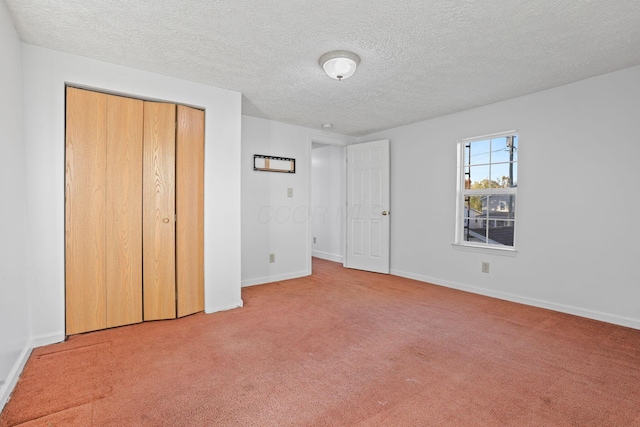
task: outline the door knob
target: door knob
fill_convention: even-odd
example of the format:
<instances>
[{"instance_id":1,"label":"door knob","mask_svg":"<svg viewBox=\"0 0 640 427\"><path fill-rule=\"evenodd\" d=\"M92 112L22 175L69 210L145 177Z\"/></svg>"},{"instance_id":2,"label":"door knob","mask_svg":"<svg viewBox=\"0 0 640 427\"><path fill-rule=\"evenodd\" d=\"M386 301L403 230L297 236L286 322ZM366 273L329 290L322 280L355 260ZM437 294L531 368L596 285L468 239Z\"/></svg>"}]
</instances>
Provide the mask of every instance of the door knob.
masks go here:
<instances>
[{"instance_id":1,"label":"door knob","mask_svg":"<svg viewBox=\"0 0 640 427\"><path fill-rule=\"evenodd\" d=\"M388 215L390 213L386 211L383 211L382 214L384 216Z\"/></svg>"},{"instance_id":2,"label":"door knob","mask_svg":"<svg viewBox=\"0 0 640 427\"><path fill-rule=\"evenodd\" d=\"M169 223L169 218L163 218L162 222L163 221L165 223Z\"/></svg>"}]
</instances>

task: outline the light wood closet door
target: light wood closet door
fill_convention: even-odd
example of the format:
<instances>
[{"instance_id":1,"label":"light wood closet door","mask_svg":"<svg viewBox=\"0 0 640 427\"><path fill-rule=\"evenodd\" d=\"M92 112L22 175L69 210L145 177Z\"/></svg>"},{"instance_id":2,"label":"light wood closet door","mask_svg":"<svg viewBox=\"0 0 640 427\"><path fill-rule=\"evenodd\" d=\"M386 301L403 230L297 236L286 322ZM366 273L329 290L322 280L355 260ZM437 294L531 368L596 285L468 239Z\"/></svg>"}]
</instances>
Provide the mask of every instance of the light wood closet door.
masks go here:
<instances>
[{"instance_id":1,"label":"light wood closet door","mask_svg":"<svg viewBox=\"0 0 640 427\"><path fill-rule=\"evenodd\" d=\"M172 104L149 102L144 102L144 111L143 222L143 272L144 320L153 320L176 318L175 207L175 152L176 106Z\"/></svg>"},{"instance_id":2,"label":"light wood closet door","mask_svg":"<svg viewBox=\"0 0 640 427\"><path fill-rule=\"evenodd\" d=\"M66 136L65 227L66 324L67 334L74 334L142 321L142 251L140 230L142 215L142 101L72 88L67 88Z\"/></svg>"},{"instance_id":3,"label":"light wood closet door","mask_svg":"<svg viewBox=\"0 0 640 427\"><path fill-rule=\"evenodd\" d=\"M106 328L106 260L105 251L106 229L105 216L106 194L106 141L107 95L71 88L67 88L67 98L65 156L65 256L66 327L67 335Z\"/></svg>"},{"instance_id":4,"label":"light wood closet door","mask_svg":"<svg viewBox=\"0 0 640 427\"><path fill-rule=\"evenodd\" d=\"M107 114L107 153L106 176L107 201L106 208L106 264L107 286L106 300L107 312L107 327L111 327L142 322L142 176L143 102L135 99L109 95Z\"/></svg>"},{"instance_id":5,"label":"light wood closet door","mask_svg":"<svg viewBox=\"0 0 640 427\"><path fill-rule=\"evenodd\" d=\"M177 289L178 297L177 302L178 317L198 312L204 310L204 111L180 105L176 108L178 117L177 125L176 150L176 190L177 228L176 237L177 269Z\"/></svg>"}]
</instances>

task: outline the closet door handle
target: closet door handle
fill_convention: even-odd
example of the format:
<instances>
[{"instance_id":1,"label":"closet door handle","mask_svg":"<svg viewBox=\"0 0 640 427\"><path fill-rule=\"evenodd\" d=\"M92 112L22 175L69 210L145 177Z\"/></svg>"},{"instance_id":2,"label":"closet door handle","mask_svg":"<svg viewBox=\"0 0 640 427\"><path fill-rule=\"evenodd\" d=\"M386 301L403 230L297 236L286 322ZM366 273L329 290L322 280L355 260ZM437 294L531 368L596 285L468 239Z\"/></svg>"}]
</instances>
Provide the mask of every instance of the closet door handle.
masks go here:
<instances>
[{"instance_id":1,"label":"closet door handle","mask_svg":"<svg viewBox=\"0 0 640 427\"><path fill-rule=\"evenodd\" d=\"M162 222L163 221L165 223L169 223L169 218L163 218Z\"/></svg>"}]
</instances>

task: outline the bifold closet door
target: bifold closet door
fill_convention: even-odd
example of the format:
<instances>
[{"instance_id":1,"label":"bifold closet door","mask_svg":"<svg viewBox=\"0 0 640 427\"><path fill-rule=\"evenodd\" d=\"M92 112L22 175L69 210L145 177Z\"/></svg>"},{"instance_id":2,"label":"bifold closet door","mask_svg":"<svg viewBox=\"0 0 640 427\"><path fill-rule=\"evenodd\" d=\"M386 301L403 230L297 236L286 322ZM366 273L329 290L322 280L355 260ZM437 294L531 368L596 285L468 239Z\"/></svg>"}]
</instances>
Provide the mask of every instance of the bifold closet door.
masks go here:
<instances>
[{"instance_id":1,"label":"bifold closet door","mask_svg":"<svg viewBox=\"0 0 640 427\"><path fill-rule=\"evenodd\" d=\"M204 111L180 105L177 107L176 166L176 196L177 222L176 226L177 280L177 302L178 318L204 310L204 117Z\"/></svg>"},{"instance_id":2,"label":"bifold closet door","mask_svg":"<svg viewBox=\"0 0 640 427\"><path fill-rule=\"evenodd\" d=\"M66 331L68 335L151 320L170 319L204 310L204 111L168 103L149 102L73 88L67 88L65 176L65 257Z\"/></svg>"},{"instance_id":3,"label":"bifold closet door","mask_svg":"<svg viewBox=\"0 0 640 427\"><path fill-rule=\"evenodd\" d=\"M142 266L140 226L142 215L141 193L142 185L142 134L141 129L143 105L141 101L67 87L65 154L65 267L66 331L68 335L138 322L142 320L141 272Z\"/></svg>"},{"instance_id":4,"label":"bifold closet door","mask_svg":"<svg viewBox=\"0 0 640 427\"><path fill-rule=\"evenodd\" d=\"M154 320L176 318L176 313L175 211L175 186L176 104L144 102L143 218L143 278L144 320Z\"/></svg>"},{"instance_id":5,"label":"bifold closet door","mask_svg":"<svg viewBox=\"0 0 640 427\"><path fill-rule=\"evenodd\" d=\"M143 210L144 320L154 320L176 318L204 310L204 122L204 111L184 106L164 103L145 102L144 127L144 185Z\"/></svg>"},{"instance_id":6,"label":"bifold closet door","mask_svg":"<svg viewBox=\"0 0 640 427\"><path fill-rule=\"evenodd\" d=\"M107 190L106 223L107 326L112 327L142 322L142 182L143 102L135 99L108 95L107 130L107 146L106 185Z\"/></svg>"},{"instance_id":7,"label":"bifold closet door","mask_svg":"<svg viewBox=\"0 0 640 427\"><path fill-rule=\"evenodd\" d=\"M107 100L106 95L67 88L65 159L65 250L66 334L72 334L106 328L106 306L105 241L106 237L105 216L106 197L105 191L106 139L106 122Z\"/></svg>"}]
</instances>

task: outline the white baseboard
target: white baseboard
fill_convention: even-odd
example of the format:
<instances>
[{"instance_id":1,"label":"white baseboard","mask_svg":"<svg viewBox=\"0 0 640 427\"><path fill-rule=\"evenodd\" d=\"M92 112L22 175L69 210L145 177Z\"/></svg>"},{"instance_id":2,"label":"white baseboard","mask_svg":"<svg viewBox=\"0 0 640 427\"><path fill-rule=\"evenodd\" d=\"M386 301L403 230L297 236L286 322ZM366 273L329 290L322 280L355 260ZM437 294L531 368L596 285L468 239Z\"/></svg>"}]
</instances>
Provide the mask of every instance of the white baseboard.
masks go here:
<instances>
[{"instance_id":1,"label":"white baseboard","mask_svg":"<svg viewBox=\"0 0 640 427\"><path fill-rule=\"evenodd\" d=\"M470 285L466 285L426 276L418 275L397 270L392 270L391 274L398 276L446 287L500 299L555 311L578 316L636 329L640 329L640 320L594 310L577 307L559 303L511 294Z\"/></svg>"},{"instance_id":2,"label":"white baseboard","mask_svg":"<svg viewBox=\"0 0 640 427\"><path fill-rule=\"evenodd\" d=\"M33 349L39 347L64 341L65 337L64 333L60 332L56 332L56 333L34 337L29 340L22 351L14 364L5 381L0 387L0 411L3 409L11 394L16 384Z\"/></svg>"},{"instance_id":3,"label":"white baseboard","mask_svg":"<svg viewBox=\"0 0 640 427\"><path fill-rule=\"evenodd\" d=\"M32 348L35 348L56 343L63 342L66 336L63 332L60 331L55 333L33 337L31 341Z\"/></svg>"},{"instance_id":4,"label":"white baseboard","mask_svg":"<svg viewBox=\"0 0 640 427\"><path fill-rule=\"evenodd\" d=\"M326 260L341 263L343 263L343 257L344 256L320 251L312 251L312 257L315 257Z\"/></svg>"},{"instance_id":5,"label":"white baseboard","mask_svg":"<svg viewBox=\"0 0 640 427\"><path fill-rule=\"evenodd\" d=\"M280 281L288 280L297 278L309 276L311 273L308 271L304 271L300 272L297 272L280 275L273 276L269 276L257 278L252 279L242 280L241 285L243 287L251 286L269 283Z\"/></svg>"},{"instance_id":6,"label":"white baseboard","mask_svg":"<svg viewBox=\"0 0 640 427\"><path fill-rule=\"evenodd\" d=\"M10 396L30 355L33 348L30 340L25 346L8 375L5 381L0 388L0 411L2 411Z\"/></svg>"},{"instance_id":7,"label":"white baseboard","mask_svg":"<svg viewBox=\"0 0 640 427\"><path fill-rule=\"evenodd\" d=\"M207 308L205 309L205 313L208 314L217 313L215 312L225 311L229 310L243 307L243 301L241 298L239 301L233 304L222 306L215 306L211 309Z\"/></svg>"}]
</instances>

